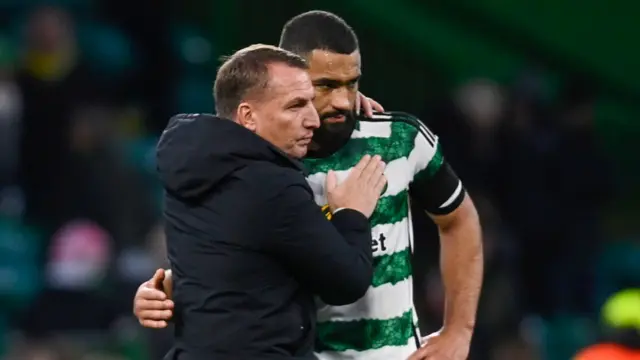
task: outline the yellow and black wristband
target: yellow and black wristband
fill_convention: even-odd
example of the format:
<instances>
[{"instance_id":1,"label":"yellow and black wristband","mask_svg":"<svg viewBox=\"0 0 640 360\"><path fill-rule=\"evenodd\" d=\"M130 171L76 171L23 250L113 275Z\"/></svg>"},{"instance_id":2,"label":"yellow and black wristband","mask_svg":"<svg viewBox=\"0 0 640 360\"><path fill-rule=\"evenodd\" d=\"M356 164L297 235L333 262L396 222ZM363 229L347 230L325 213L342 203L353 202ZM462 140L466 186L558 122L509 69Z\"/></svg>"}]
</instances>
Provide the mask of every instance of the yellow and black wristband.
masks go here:
<instances>
[{"instance_id":1,"label":"yellow and black wristband","mask_svg":"<svg viewBox=\"0 0 640 360\"><path fill-rule=\"evenodd\" d=\"M330 208L328 204L323 206L322 205L321 210L322 212L328 220L331 220L333 215Z\"/></svg>"}]
</instances>

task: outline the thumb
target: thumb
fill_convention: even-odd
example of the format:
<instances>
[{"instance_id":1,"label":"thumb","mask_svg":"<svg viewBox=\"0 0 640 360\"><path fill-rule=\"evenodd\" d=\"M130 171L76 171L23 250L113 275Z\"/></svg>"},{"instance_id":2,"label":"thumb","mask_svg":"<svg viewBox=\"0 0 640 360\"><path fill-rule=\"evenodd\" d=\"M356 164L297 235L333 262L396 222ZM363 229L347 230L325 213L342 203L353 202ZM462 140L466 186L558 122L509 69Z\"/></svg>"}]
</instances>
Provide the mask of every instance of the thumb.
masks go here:
<instances>
[{"instance_id":1,"label":"thumb","mask_svg":"<svg viewBox=\"0 0 640 360\"><path fill-rule=\"evenodd\" d=\"M151 280L150 279L150 284L154 289L161 290L163 289L163 282L165 277L165 273L164 269L158 269L154 274Z\"/></svg>"},{"instance_id":2,"label":"thumb","mask_svg":"<svg viewBox=\"0 0 640 360\"><path fill-rule=\"evenodd\" d=\"M337 187L337 180L335 172L333 170L329 170L327 174L326 181L326 187L327 191L331 191Z\"/></svg>"}]
</instances>

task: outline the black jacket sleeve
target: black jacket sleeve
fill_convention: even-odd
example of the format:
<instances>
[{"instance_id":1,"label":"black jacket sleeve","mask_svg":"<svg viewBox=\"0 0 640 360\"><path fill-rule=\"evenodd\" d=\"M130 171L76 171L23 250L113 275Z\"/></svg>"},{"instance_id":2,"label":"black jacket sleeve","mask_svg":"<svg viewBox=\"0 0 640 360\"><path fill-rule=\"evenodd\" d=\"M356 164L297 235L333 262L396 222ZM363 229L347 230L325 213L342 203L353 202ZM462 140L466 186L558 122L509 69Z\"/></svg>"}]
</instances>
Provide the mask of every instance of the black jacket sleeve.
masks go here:
<instances>
[{"instance_id":1,"label":"black jacket sleeve","mask_svg":"<svg viewBox=\"0 0 640 360\"><path fill-rule=\"evenodd\" d=\"M273 242L271 249L291 270L300 281L317 295L326 303L332 305L345 305L356 301L364 295L371 283L373 274L371 239L371 229L367 218L356 210L345 209L334 214L331 222L326 219L319 206L316 205L309 191L300 185L290 185L281 192L272 208L272 215L275 221L276 231L271 238Z\"/></svg>"}]
</instances>

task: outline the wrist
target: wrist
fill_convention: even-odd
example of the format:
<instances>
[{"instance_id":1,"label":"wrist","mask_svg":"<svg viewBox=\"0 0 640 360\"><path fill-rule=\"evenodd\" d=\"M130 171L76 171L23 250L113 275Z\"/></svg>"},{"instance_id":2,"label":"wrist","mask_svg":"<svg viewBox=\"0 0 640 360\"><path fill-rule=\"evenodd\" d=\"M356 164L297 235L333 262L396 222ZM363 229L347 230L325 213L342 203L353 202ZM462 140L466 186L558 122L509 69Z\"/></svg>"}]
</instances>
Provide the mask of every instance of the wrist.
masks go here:
<instances>
[{"instance_id":1,"label":"wrist","mask_svg":"<svg viewBox=\"0 0 640 360\"><path fill-rule=\"evenodd\" d=\"M472 337L475 326L475 323L469 324L457 324L454 323L450 324L446 324L441 328L441 333L449 333L454 334L457 336L464 336L470 338Z\"/></svg>"},{"instance_id":2,"label":"wrist","mask_svg":"<svg viewBox=\"0 0 640 360\"><path fill-rule=\"evenodd\" d=\"M332 215L342 210L347 209L347 207L335 207L331 204L327 204L323 206L322 205L321 210L323 213L327 218L327 219L331 220Z\"/></svg>"}]
</instances>

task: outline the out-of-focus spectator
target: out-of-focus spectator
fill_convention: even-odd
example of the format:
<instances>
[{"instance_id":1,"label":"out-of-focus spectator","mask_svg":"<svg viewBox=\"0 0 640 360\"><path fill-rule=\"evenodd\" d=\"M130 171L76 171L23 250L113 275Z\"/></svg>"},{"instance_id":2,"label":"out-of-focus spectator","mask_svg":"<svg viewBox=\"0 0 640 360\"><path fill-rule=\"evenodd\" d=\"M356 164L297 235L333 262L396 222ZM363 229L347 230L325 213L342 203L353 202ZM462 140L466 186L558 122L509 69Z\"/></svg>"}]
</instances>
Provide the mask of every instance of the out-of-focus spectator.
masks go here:
<instances>
[{"instance_id":1,"label":"out-of-focus spectator","mask_svg":"<svg viewBox=\"0 0 640 360\"><path fill-rule=\"evenodd\" d=\"M502 175L499 165L502 155L497 132L505 110L506 102L502 87L490 79L480 78L470 80L455 91L452 101L443 103L431 113L429 125L440 138L443 148L448 160L465 181L466 186L472 189L480 189L493 193L492 187L499 181Z\"/></svg>"},{"instance_id":2,"label":"out-of-focus spectator","mask_svg":"<svg viewBox=\"0 0 640 360\"><path fill-rule=\"evenodd\" d=\"M84 68L76 44L73 26L68 14L61 9L47 7L34 10L28 22L22 58L18 68L17 82L20 89L24 105L22 120L21 154L20 161L20 179L26 195L26 210L27 220L43 227L46 234L52 234L68 217L67 200L70 189L66 178L58 175L67 173L69 161L71 128L70 124L72 112L90 93L94 85Z\"/></svg>"},{"instance_id":3,"label":"out-of-focus spectator","mask_svg":"<svg viewBox=\"0 0 640 360\"><path fill-rule=\"evenodd\" d=\"M135 1L123 0L96 0L95 3L103 15L121 28L130 38L139 58L140 65L129 88L123 90L133 96L140 97L144 102L145 110L149 115L146 119L146 128L157 135L164 129L166 122L175 110L175 100L171 97L176 83L176 77L180 72L175 54L171 50L171 35L170 30L174 23L170 20L175 8L172 1L142 0ZM197 6L207 8L209 6L202 3ZM211 109L200 109L199 112L211 111Z\"/></svg>"},{"instance_id":4,"label":"out-of-focus spectator","mask_svg":"<svg viewBox=\"0 0 640 360\"><path fill-rule=\"evenodd\" d=\"M65 200L68 208L68 216L74 217L83 216L96 221L110 233L114 240L114 245L118 252L128 246L142 246L147 233L155 221L155 211L151 207L151 195L146 191L143 170L137 169L128 160L123 137L117 125L122 112L119 108L100 102L91 102L77 108L71 119L71 136L69 140L70 149L67 167L67 180L71 188Z\"/></svg>"},{"instance_id":5,"label":"out-of-focus spectator","mask_svg":"<svg viewBox=\"0 0 640 360\"><path fill-rule=\"evenodd\" d=\"M572 79L564 88L561 94L557 118L558 134L552 155L547 159L549 166L547 176L550 181L547 196L553 201L553 207L547 215L550 219L555 219L551 224L553 245L548 249L551 261L549 282L553 285L552 293L554 297L552 305L557 313L567 313L572 312L588 314L591 309L589 295L593 290L596 256L603 240L602 215L605 208L612 196L612 167L602 147L596 131L594 114L595 110L596 90L592 84L581 79Z\"/></svg>"},{"instance_id":6,"label":"out-of-focus spectator","mask_svg":"<svg viewBox=\"0 0 640 360\"><path fill-rule=\"evenodd\" d=\"M19 90L15 82L14 72L15 60L15 50L13 44L6 38L0 36L0 189L5 186L15 182L18 159L19 133L19 126L22 113L22 101Z\"/></svg>"},{"instance_id":7,"label":"out-of-focus spectator","mask_svg":"<svg viewBox=\"0 0 640 360\"><path fill-rule=\"evenodd\" d=\"M640 288L623 290L612 295L603 306L602 311L602 337L601 341L582 350L575 356L574 360L640 360Z\"/></svg>"},{"instance_id":8,"label":"out-of-focus spectator","mask_svg":"<svg viewBox=\"0 0 640 360\"><path fill-rule=\"evenodd\" d=\"M106 332L116 319L117 315L110 299L109 294L105 293L108 270L112 255L112 240L103 228L92 222L84 220L76 220L65 225L53 237L45 270L45 289L33 304L24 322L24 328L29 342L34 348L51 346L51 342L61 341L73 348L79 347L75 343L82 344L79 349L91 344L96 347L101 341L101 332Z\"/></svg>"},{"instance_id":9,"label":"out-of-focus spectator","mask_svg":"<svg viewBox=\"0 0 640 360\"><path fill-rule=\"evenodd\" d=\"M551 108L543 100L542 87L528 74L515 87L512 110L505 122L501 137L504 141L505 167L509 172L508 181L503 182L500 203L502 210L521 242L522 265L521 271L528 311L546 316L572 312L586 313L589 309L588 285L593 283L594 255L602 235L599 219L611 187L611 169L596 139L593 117L595 90L587 84L571 80L562 90L557 107Z\"/></svg>"},{"instance_id":10,"label":"out-of-focus spectator","mask_svg":"<svg viewBox=\"0 0 640 360\"><path fill-rule=\"evenodd\" d=\"M592 311L595 312L603 306L610 295L622 289L629 288L640 288L640 242L637 236L631 236L628 238L617 239L610 242L600 251L596 265L596 280L594 284Z\"/></svg>"},{"instance_id":11,"label":"out-of-focus spectator","mask_svg":"<svg viewBox=\"0 0 640 360\"><path fill-rule=\"evenodd\" d=\"M555 245L549 234L549 229L555 219L550 211L555 209L555 199L551 198L548 192L549 182L553 181L548 175L548 159L554 156L553 147L557 142L558 132L553 126L553 120L543 99L541 75L534 72L526 72L519 77L511 89L508 109L499 130L500 145L503 156L500 167L503 171L502 177L498 177L499 187L496 199L501 213L518 240L520 259L519 273L522 286L520 290L524 301L525 312L544 314L548 311L549 305L546 300L549 290L547 285L549 275L541 265L548 261L549 248Z\"/></svg>"}]
</instances>

